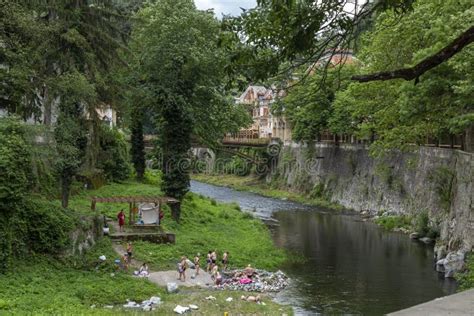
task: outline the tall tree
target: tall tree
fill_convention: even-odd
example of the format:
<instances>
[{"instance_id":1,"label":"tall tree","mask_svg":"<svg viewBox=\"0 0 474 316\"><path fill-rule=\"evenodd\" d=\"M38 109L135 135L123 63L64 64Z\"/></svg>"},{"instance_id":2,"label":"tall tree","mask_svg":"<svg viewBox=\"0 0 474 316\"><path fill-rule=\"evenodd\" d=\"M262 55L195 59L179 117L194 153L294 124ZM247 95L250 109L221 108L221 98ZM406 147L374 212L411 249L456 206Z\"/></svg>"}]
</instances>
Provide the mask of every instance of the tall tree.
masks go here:
<instances>
[{"instance_id":1,"label":"tall tree","mask_svg":"<svg viewBox=\"0 0 474 316\"><path fill-rule=\"evenodd\" d=\"M157 115L159 136L162 155L163 187L166 194L181 200L189 189L189 155L192 135L210 142L222 137L227 123L231 122L235 109L224 88L224 54L218 47L218 40L220 25L211 12L197 10L192 0L161 0L149 4L139 11L132 35L133 67L140 74L138 82L141 88L153 102L152 108ZM179 221L180 209L178 204L173 210L173 216ZM241 116L235 117L240 120Z\"/></svg>"},{"instance_id":2,"label":"tall tree","mask_svg":"<svg viewBox=\"0 0 474 316\"><path fill-rule=\"evenodd\" d=\"M131 111L131 122L130 126L131 134L131 155L132 161L136 174L137 178L140 182L143 178L145 170L145 159L143 127L143 113L141 108L136 105L132 105L133 107Z\"/></svg>"},{"instance_id":3,"label":"tall tree","mask_svg":"<svg viewBox=\"0 0 474 316\"><path fill-rule=\"evenodd\" d=\"M120 27L122 18L117 12L113 0L88 0L80 1L68 0L66 1L50 2L34 1L30 4L47 27L48 31L41 48L44 52L42 56L43 63L41 76L45 77L43 87L44 123L51 124L52 105L57 103L58 111L58 122L55 133L59 157L58 166L60 177L63 206L67 206L70 186L72 179L83 160L85 148L83 142L84 137L89 133L88 152L95 153L93 146L98 146L98 142L94 142L95 136L99 131L93 122L98 120L96 109L101 103L110 101L112 93L108 73L119 59L118 51L122 46L122 39ZM88 160L94 161L93 157Z\"/></svg>"}]
</instances>

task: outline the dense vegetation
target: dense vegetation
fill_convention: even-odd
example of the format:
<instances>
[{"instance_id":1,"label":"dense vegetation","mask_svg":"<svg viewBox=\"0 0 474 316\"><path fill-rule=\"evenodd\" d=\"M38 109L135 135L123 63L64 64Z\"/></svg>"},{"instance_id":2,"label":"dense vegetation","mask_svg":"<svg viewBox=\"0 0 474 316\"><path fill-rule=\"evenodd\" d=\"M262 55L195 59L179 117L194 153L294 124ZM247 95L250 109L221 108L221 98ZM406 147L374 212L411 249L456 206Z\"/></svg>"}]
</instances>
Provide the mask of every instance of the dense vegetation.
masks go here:
<instances>
[{"instance_id":1,"label":"dense vegetation","mask_svg":"<svg viewBox=\"0 0 474 316\"><path fill-rule=\"evenodd\" d=\"M280 102L293 126L293 134L296 140L312 141L317 139L321 132L328 131L340 135L354 135L360 139L373 142L372 147L375 153L381 153L388 148L404 149L413 144L425 144L428 136L436 142L452 143L453 137L463 135L467 128L474 122L472 102L473 93L471 84L473 77L472 67L473 51L472 47L467 47L451 59L413 81L405 81L401 80L358 83L351 82L351 76L356 73L374 73L387 70L396 69L415 64L447 43L464 29L467 21L474 21L471 1L447 1L441 2L420 0L414 3L413 10L400 17L396 12L390 10L379 14L372 28L361 35L355 63L343 65L329 65L329 72L324 72L325 63L314 68L315 74L289 90L289 95Z\"/></svg>"}]
</instances>

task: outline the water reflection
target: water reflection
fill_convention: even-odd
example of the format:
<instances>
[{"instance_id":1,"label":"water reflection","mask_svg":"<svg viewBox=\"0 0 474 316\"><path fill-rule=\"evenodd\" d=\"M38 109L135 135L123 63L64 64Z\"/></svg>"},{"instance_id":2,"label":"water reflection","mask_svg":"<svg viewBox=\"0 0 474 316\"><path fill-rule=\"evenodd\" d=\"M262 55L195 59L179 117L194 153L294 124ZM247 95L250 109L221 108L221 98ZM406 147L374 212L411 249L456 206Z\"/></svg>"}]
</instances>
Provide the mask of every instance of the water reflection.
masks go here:
<instances>
[{"instance_id":1,"label":"water reflection","mask_svg":"<svg viewBox=\"0 0 474 316\"><path fill-rule=\"evenodd\" d=\"M253 194L192 181L192 191L226 202L235 202L240 204L243 209L252 210L262 219L275 218L279 224L271 227L276 245L304 255L308 259L303 263L289 264L282 268L294 281L292 286L286 291L278 295L277 300L295 305L306 314L311 311L317 313L381 314L401 309L454 292L456 285L439 277L432 267L433 251L431 247L412 241L403 234L386 232L372 223L363 221L356 215L334 213L296 203L263 197Z\"/></svg>"}]
</instances>

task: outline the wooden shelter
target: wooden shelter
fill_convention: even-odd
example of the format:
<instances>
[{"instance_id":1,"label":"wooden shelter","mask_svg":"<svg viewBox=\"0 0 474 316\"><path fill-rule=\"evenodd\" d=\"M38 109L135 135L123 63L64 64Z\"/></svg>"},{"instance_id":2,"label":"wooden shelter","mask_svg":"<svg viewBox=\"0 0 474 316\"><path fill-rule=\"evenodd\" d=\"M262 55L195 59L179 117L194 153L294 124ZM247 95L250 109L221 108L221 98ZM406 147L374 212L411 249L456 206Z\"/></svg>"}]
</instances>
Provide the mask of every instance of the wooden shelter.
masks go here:
<instances>
[{"instance_id":1,"label":"wooden shelter","mask_svg":"<svg viewBox=\"0 0 474 316\"><path fill-rule=\"evenodd\" d=\"M135 217L136 213L132 211L135 209L137 203L153 203L161 208L161 205L166 204L178 203L179 201L176 199L169 197L145 196L116 196L112 197L91 197L91 208L94 212L96 209L96 203L129 203L129 224L131 225L135 221Z\"/></svg>"}]
</instances>

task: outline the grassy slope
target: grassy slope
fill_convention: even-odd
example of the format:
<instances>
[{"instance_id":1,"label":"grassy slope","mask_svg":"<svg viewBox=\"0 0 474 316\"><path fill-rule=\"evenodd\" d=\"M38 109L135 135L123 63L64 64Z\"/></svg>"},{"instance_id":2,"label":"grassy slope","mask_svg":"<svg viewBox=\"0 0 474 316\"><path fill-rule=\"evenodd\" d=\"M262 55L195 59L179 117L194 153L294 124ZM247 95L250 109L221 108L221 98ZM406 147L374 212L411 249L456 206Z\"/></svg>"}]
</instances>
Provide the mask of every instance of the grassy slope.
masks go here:
<instances>
[{"instance_id":1,"label":"grassy slope","mask_svg":"<svg viewBox=\"0 0 474 316\"><path fill-rule=\"evenodd\" d=\"M237 311L244 314L275 315L284 313L291 314L291 308L273 303L268 297L264 297L265 306L240 301L238 297L246 293L200 290L175 294L168 294L162 289L145 279L134 278L122 272L115 272L112 264L101 266L98 270L94 269L96 255L105 253L108 258L114 258L109 240L104 238L93 251L84 258L84 266L73 268L69 265L43 257L32 258L28 263L23 262L13 271L5 275L0 275L0 314L42 314L46 315L55 314L75 315L90 314L105 315L132 314L120 308L128 299L138 301L148 299L152 296L159 296L163 303L154 313L142 313L148 315L171 315L175 305L197 304L200 308L200 312L207 315L221 315L226 311ZM204 299L208 294L216 297L217 301L208 301ZM104 305L116 305L115 309L105 309ZM229 296L235 299L230 303L224 301ZM97 307L91 309L92 304Z\"/></svg>"},{"instance_id":2,"label":"grassy slope","mask_svg":"<svg viewBox=\"0 0 474 316\"><path fill-rule=\"evenodd\" d=\"M170 315L175 305L193 303L200 306L200 312L207 315L222 315L224 311L264 315L292 314L291 308L272 303L269 298L265 298L266 306L243 302L237 299L244 293L200 290L171 295L146 280L136 279L122 273L117 273L112 277L110 273L114 271L113 260L116 256L108 239L103 239L87 256L62 262L42 257L32 258L28 263L20 262L12 273L0 276L0 312L47 314L82 314L86 313L109 314L123 313L119 310L107 310L100 306L111 304L124 304L126 299L139 300L146 299L153 295L161 297L165 302L154 314ZM161 269L174 268L178 259L182 255L192 256L197 252L205 253L210 249L216 249L221 253L226 250L231 253L231 266L239 267L250 263L259 268L273 269L278 267L287 257L283 250L275 248L267 228L260 222L239 211L237 205L224 205L190 193L183 203L182 220L180 226L171 220L169 211L165 212L164 229L175 232L177 240L176 245L158 245L145 242L135 242L135 252L138 259L148 261L152 267ZM90 214L90 196L145 195L161 195L158 178L150 178L148 183L125 182L121 184L112 184L93 191L83 191L71 198L70 207L83 214ZM98 204L98 211L114 218L120 208L128 208L127 204ZM110 263L94 270L98 258L100 254L105 254ZM210 294L218 298L214 303L203 299ZM232 303L224 302L229 295L235 299ZM91 309L90 305L97 305L97 309Z\"/></svg>"},{"instance_id":3,"label":"grassy slope","mask_svg":"<svg viewBox=\"0 0 474 316\"><path fill-rule=\"evenodd\" d=\"M273 188L265 183L256 178L251 176L243 177L234 175L224 174L213 175L209 174L193 174L191 179L211 184L221 186L226 186L241 191L247 191L269 197L282 199L283 198L300 203L318 206L338 210L342 210L341 206L323 199L311 197L303 194L281 189Z\"/></svg>"},{"instance_id":4,"label":"grassy slope","mask_svg":"<svg viewBox=\"0 0 474 316\"><path fill-rule=\"evenodd\" d=\"M202 261L205 261L205 254L210 250L217 249L219 256L225 251L230 252L230 265L234 267L243 267L250 263L258 268L267 269L275 269L283 263L287 257L284 251L275 247L268 230L262 222L252 218L248 213L242 213L236 205L220 204L210 199L188 193L182 205L181 224L177 224L172 220L170 212L166 209L162 227L166 230L176 234L176 245L161 245L145 242L138 242L134 243L135 256L139 259L148 262L153 267L160 269L170 268L174 269L179 258L184 255L191 257L200 252L203 257ZM159 180L152 179L150 184L133 182L117 183L105 186L97 190L82 192L71 199L70 206L84 213L90 212L90 196L147 195L162 195L159 185ZM128 210L128 206L124 203L99 203L96 208L99 212L114 218L121 208Z\"/></svg>"}]
</instances>

